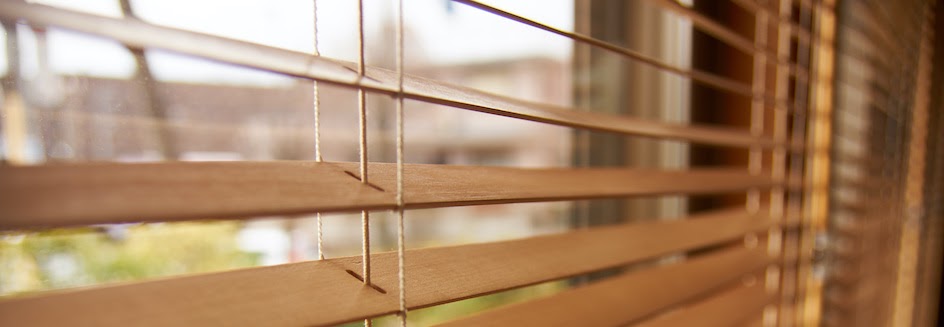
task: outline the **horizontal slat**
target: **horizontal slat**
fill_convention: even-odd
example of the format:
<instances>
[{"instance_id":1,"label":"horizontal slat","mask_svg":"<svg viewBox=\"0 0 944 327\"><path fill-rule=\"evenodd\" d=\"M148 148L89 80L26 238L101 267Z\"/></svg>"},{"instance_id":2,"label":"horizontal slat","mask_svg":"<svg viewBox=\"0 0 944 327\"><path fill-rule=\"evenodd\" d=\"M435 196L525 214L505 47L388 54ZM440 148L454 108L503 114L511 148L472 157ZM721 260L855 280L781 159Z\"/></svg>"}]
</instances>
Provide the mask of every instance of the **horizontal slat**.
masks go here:
<instances>
[{"instance_id":1,"label":"horizontal slat","mask_svg":"<svg viewBox=\"0 0 944 327\"><path fill-rule=\"evenodd\" d=\"M397 312L397 257L395 253L383 253L372 256L372 280L385 294L364 286L345 270L360 272L360 257L341 258L97 288L0 301L0 326L152 326L199 326L214 325L237 326L304 326L334 324ZM770 220L746 214L742 207L694 216L681 220L603 227L561 234L510 241L407 251L405 255L406 296L408 308L419 308L625 265L643 260L736 239L747 233L767 230L773 224Z\"/></svg>"},{"instance_id":2,"label":"horizontal slat","mask_svg":"<svg viewBox=\"0 0 944 327\"><path fill-rule=\"evenodd\" d=\"M391 195L360 183L335 164L322 164L311 162L204 162L168 162L137 164L83 164L17 167L10 166L0 167L0 229L66 226L124 222L146 222L252 216L320 210L329 211L356 208L389 208L394 200Z\"/></svg>"},{"instance_id":3,"label":"horizontal slat","mask_svg":"<svg viewBox=\"0 0 944 327\"><path fill-rule=\"evenodd\" d=\"M222 162L102 163L16 167L10 166L0 167L0 230L23 228L66 226L127 222L150 222L180 220L234 218L271 215L395 208L395 164L370 164L370 186L362 184L355 176L358 164L296 161L276 162ZM693 193L723 192L770 187L770 179L748 175L745 171L717 169L680 171L636 170L620 168L570 169L539 169L409 164L404 167L404 198L407 208L422 208L467 205Z\"/></svg>"},{"instance_id":4,"label":"horizontal slat","mask_svg":"<svg viewBox=\"0 0 944 327\"><path fill-rule=\"evenodd\" d=\"M561 30L475 0L453 0L495 15L558 35L624 56L664 71L689 78L696 82L713 87L763 101L779 108L790 109L787 101L779 101L765 91L754 91L749 84L726 77L698 70L681 68L624 47L598 39L580 34ZM723 41L731 43L735 47L746 51L750 55L761 53L767 56L776 56L772 52L754 47L752 42L726 28L702 16L695 14L691 10L680 12L678 8L670 4L660 3L661 0L652 0L658 5L665 7L683 16L687 16L696 24L709 34L714 35ZM778 59L780 64L791 67L789 72L804 82L808 79L806 72L795 67L788 59Z\"/></svg>"},{"instance_id":5,"label":"horizontal slat","mask_svg":"<svg viewBox=\"0 0 944 327\"><path fill-rule=\"evenodd\" d=\"M739 326L746 327L765 327L766 325L764 321L764 312L762 311L758 313L755 313L750 317L742 324ZM786 325L789 326L791 325Z\"/></svg>"},{"instance_id":6,"label":"horizontal slat","mask_svg":"<svg viewBox=\"0 0 944 327\"><path fill-rule=\"evenodd\" d=\"M404 198L408 208L542 201L678 194L696 194L742 191L752 188L769 188L774 184L769 178L749 175L744 170L727 168L715 169L667 170L614 168L522 168L416 164L404 166ZM396 166L392 164L370 164L370 181L387 190L395 189ZM352 163L338 164L350 171L356 171L356 164Z\"/></svg>"},{"instance_id":7,"label":"horizontal slat","mask_svg":"<svg viewBox=\"0 0 944 327\"><path fill-rule=\"evenodd\" d=\"M752 273L774 262L763 247L748 249L740 247L675 264L671 264L649 269L641 269L602 281L539 299L503 307L444 324L451 327L492 325L499 326L615 326L624 325L728 284L739 280L746 274Z\"/></svg>"},{"instance_id":8,"label":"horizontal slat","mask_svg":"<svg viewBox=\"0 0 944 327\"><path fill-rule=\"evenodd\" d=\"M789 73L794 76L799 80L804 82L808 81L809 77L806 71L795 63L790 61L789 57L783 58L779 57L775 52L768 48L763 48L756 45L749 39L737 33L726 26L698 12L675 1L669 0L649 0L650 2L676 14L687 18L703 32L750 56L764 56L767 60L767 65L780 65L789 68ZM777 103L784 108L790 107L783 103Z\"/></svg>"},{"instance_id":9,"label":"horizontal slat","mask_svg":"<svg viewBox=\"0 0 944 327\"><path fill-rule=\"evenodd\" d=\"M731 2L741 7L750 11L756 15L760 12L765 12L771 21L770 24L777 26L778 30L784 25L788 26L790 31L791 35L796 37L804 46L808 46L811 42L811 37L807 28L793 21L793 18L791 14L787 13L782 14L760 5L754 0L732 0Z\"/></svg>"},{"instance_id":10,"label":"horizontal slat","mask_svg":"<svg viewBox=\"0 0 944 327\"><path fill-rule=\"evenodd\" d=\"M758 47L752 41L716 21L696 11L676 2L665 0L650 0L650 2L663 8L677 15L688 18L697 28L706 34L711 36L750 56L767 54L769 50Z\"/></svg>"},{"instance_id":11,"label":"horizontal slat","mask_svg":"<svg viewBox=\"0 0 944 327\"><path fill-rule=\"evenodd\" d=\"M753 317L763 312L765 306L775 300L775 295L767 292L763 282L757 282L750 286L736 285L730 289L688 306L652 319L648 321L635 325L635 327L665 327L686 326L723 327L736 326L747 323Z\"/></svg>"},{"instance_id":12,"label":"horizontal slat","mask_svg":"<svg viewBox=\"0 0 944 327\"><path fill-rule=\"evenodd\" d=\"M631 49L581 34L564 31L492 6L473 0L452 0L495 15L564 37L615 53L662 70L690 78L694 81L738 94L754 98L770 98L774 100L763 92L754 92L750 84L725 77L697 70L681 68L643 54Z\"/></svg>"},{"instance_id":13,"label":"horizontal slat","mask_svg":"<svg viewBox=\"0 0 944 327\"><path fill-rule=\"evenodd\" d=\"M117 19L74 12L41 5L24 4L12 1L0 1L0 18L9 20L22 18L34 24L56 26L114 39L132 47L157 48L192 56L350 87L393 95L398 93L397 75L393 71L369 66L366 72L367 78L361 78L356 71L356 64L312 56L308 54L183 30L153 25L134 19ZM745 130L655 122L617 115L580 111L569 108L523 101L408 75L404 78L404 97L416 100L509 117L576 128L641 136L683 140L701 143L743 147L772 147L785 144L777 144L770 137L756 138Z\"/></svg>"},{"instance_id":14,"label":"horizontal slat","mask_svg":"<svg viewBox=\"0 0 944 327\"><path fill-rule=\"evenodd\" d=\"M777 306L778 310L776 316L779 326L798 326L797 319L798 310L797 309L798 305L794 304L794 296L784 298L784 291L789 292L793 292L793 290L785 289L781 289L781 299L772 303L773 305ZM762 312L751 319L753 322L746 323L744 327L761 327L768 326L764 324L764 316Z\"/></svg>"}]
</instances>

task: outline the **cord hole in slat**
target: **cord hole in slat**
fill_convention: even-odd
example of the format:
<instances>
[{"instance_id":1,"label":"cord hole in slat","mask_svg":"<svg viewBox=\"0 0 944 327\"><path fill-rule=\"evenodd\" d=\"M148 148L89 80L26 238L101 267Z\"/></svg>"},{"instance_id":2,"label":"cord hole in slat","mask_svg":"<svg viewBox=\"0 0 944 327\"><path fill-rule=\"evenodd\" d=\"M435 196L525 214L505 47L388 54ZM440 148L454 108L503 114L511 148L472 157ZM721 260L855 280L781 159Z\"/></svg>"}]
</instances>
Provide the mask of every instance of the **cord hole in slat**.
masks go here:
<instances>
[{"instance_id":1,"label":"cord hole in slat","mask_svg":"<svg viewBox=\"0 0 944 327\"><path fill-rule=\"evenodd\" d=\"M362 282L364 281L362 277L354 271L347 269L346 272L355 278ZM383 294L387 294L387 291L386 291L382 288L376 285L372 284L371 284L367 286L369 286L375 290Z\"/></svg>"}]
</instances>

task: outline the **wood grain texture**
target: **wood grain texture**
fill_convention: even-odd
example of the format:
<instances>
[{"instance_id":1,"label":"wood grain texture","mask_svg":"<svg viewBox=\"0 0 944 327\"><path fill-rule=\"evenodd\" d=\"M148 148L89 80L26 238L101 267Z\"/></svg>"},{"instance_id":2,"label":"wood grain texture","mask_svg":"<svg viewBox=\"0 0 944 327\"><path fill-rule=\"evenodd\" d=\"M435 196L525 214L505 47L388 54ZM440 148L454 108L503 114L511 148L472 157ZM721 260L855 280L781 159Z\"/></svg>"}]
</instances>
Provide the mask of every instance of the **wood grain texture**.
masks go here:
<instances>
[{"instance_id":1,"label":"wood grain texture","mask_svg":"<svg viewBox=\"0 0 944 327\"><path fill-rule=\"evenodd\" d=\"M186 55L298 77L336 85L392 95L398 92L397 76L395 72L377 67L367 67L366 78L359 77L354 63L313 56L308 54L178 29L153 25L135 19L117 19L81 13L47 6L0 0L0 19L24 19L37 26L50 25L109 38L133 47L162 49ZM404 97L416 100L509 117L570 127L640 136L663 138L727 146L768 148L788 145L775 143L770 136L755 138L746 130L717 127L667 123L638 119L617 115L579 111L571 108L524 101L409 75L404 77Z\"/></svg>"},{"instance_id":2,"label":"wood grain texture","mask_svg":"<svg viewBox=\"0 0 944 327\"><path fill-rule=\"evenodd\" d=\"M756 187L766 189L774 184L769 178L749 175L742 169L720 168L681 170L631 169L623 168L521 168L416 164L404 166L404 196L407 208L433 207L482 204L641 196L737 192ZM393 190L395 186L395 164L371 164L371 181L385 190ZM338 164L348 170L355 168L353 163Z\"/></svg>"},{"instance_id":3,"label":"wood grain texture","mask_svg":"<svg viewBox=\"0 0 944 327\"><path fill-rule=\"evenodd\" d=\"M634 271L582 287L562 292L549 297L507 306L447 323L442 326L514 326L523 325L546 326L616 326L625 325L729 284L738 282L745 274L750 274L775 261L760 247L749 249L737 247L724 250L679 263ZM677 325L680 326L695 326L699 324Z\"/></svg>"},{"instance_id":4,"label":"wood grain texture","mask_svg":"<svg viewBox=\"0 0 944 327\"><path fill-rule=\"evenodd\" d=\"M18 167L0 167L0 229L87 225L104 223L160 221L241 217L308 212L315 210L330 211L361 207L369 209L391 207L393 196L360 183L336 164L307 162L167 162L163 163L121 164L104 163Z\"/></svg>"},{"instance_id":5,"label":"wood grain texture","mask_svg":"<svg viewBox=\"0 0 944 327\"><path fill-rule=\"evenodd\" d=\"M364 285L345 270L360 271L360 257L353 257L249 269L71 291L0 301L0 325L5 326L284 326L330 325L397 312L397 253L382 253L372 256L372 279L386 294ZM689 249L707 246L736 239L747 233L767 230L774 223L767 219L747 215L741 207L689 217L691 219L605 227L519 240L406 251L405 264L408 308L415 309L624 265ZM715 280L712 274L736 274L732 269L741 269L753 264L759 257L738 252L723 271L707 267L698 279L680 280L681 285L702 279ZM701 268L694 266L683 271L691 273ZM647 297L634 297L639 301Z\"/></svg>"},{"instance_id":6,"label":"wood grain texture","mask_svg":"<svg viewBox=\"0 0 944 327\"><path fill-rule=\"evenodd\" d=\"M740 324L740 326L745 327L765 327L764 319L764 315L763 311L759 312L760 313L755 313L750 317L745 320L743 324ZM786 325L789 326L791 325Z\"/></svg>"},{"instance_id":7,"label":"wood grain texture","mask_svg":"<svg viewBox=\"0 0 944 327\"><path fill-rule=\"evenodd\" d=\"M175 162L138 164L102 163L17 167L10 166L0 167L0 230L129 222L150 222L201 219L236 218L334 211L351 211L395 208L395 164L370 164L372 185L363 185L356 176L357 164L295 161L276 162ZM744 170L721 169L678 171L636 170L621 168L577 169L542 169L433 165L405 165L405 198L407 209L465 205L658 195L667 194L727 192L772 185L769 179L749 176Z\"/></svg>"},{"instance_id":8,"label":"wood grain texture","mask_svg":"<svg viewBox=\"0 0 944 327\"><path fill-rule=\"evenodd\" d=\"M738 285L708 298L678 309L645 322L634 325L636 327L664 327L687 326L721 327L738 326L748 323L758 315L762 313L766 305L774 302L776 296L767 292L762 282L757 282L750 286ZM760 281L762 276L757 276Z\"/></svg>"}]
</instances>

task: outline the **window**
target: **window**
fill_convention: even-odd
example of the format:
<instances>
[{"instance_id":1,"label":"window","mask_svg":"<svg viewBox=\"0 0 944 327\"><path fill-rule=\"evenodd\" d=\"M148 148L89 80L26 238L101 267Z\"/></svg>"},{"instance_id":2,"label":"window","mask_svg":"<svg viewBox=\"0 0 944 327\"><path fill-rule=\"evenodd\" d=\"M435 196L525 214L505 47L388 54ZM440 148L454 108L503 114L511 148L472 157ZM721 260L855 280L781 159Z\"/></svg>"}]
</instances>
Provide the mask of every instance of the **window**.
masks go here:
<instances>
[{"instance_id":1,"label":"window","mask_svg":"<svg viewBox=\"0 0 944 327\"><path fill-rule=\"evenodd\" d=\"M917 250L936 239L921 236L915 222L883 221L889 232L840 236L844 224L859 227L866 216L849 213L866 197L893 197L876 207L891 214L931 207L924 198L925 162L941 151L929 138L931 74L918 74L931 63L930 13L906 26L918 36L901 41L856 22L856 18L888 11L878 26L889 26L932 6L922 2L887 6L826 1L543 1L539 3L457 1L173 2L121 1L106 4L0 2L7 43L2 129L4 166L0 167L1 325L39 325L78 322L100 325L331 325L349 323L431 325L529 324L670 326L699 324L815 325L821 322L908 321L930 319L919 305L933 296L917 292L916 279L933 280L935 253ZM912 57L872 48L878 58L909 58L909 69L893 74L903 85L881 106L887 118L849 119L871 109L839 85L849 82L877 83L870 66L859 76L845 56L855 57L856 32L879 36L881 42L919 49ZM843 247L861 250L871 240L887 240L880 259L855 261ZM895 279L868 278L863 269L878 260L898 260ZM866 147L882 150L880 170L844 156ZM869 301L848 298L849 275L876 289ZM858 186L863 171L882 174L885 191L873 194ZM34 291L90 285L83 289L26 294ZM874 301L874 294L895 294L894 301Z\"/></svg>"}]
</instances>

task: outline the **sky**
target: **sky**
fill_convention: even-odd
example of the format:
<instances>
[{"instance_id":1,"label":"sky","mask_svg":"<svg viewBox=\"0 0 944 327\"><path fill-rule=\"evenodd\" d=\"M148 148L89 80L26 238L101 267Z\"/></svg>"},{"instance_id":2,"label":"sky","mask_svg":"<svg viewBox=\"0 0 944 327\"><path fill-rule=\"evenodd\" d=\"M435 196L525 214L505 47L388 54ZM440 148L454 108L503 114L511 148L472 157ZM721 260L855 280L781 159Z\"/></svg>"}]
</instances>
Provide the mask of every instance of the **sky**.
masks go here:
<instances>
[{"instance_id":1,"label":"sky","mask_svg":"<svg viewBox=\"0 0 944 327\"><path fill-rule=\"evenodd\" d=\"M404 18L406 25L407 65L440 65L537 56L566 60L571 55L572 41L448 0L404 0ZM148 22L308 53L313 52L313 0L131 0L137 16ZM49 65L56 74L77 74L121 78L130 76L134 70L134 61L129 52L115 42L59 29L53 29L48 32ZM273 84L290 83L291 79L273 74L218 64L158 51L149 51L148 56L153 73L159 80L243 84ZM328 57L350 61L357 59L357 2L353 0L318 0L318 38L321 54ZM482 2L564 30L573 30L573 0L491 0ZM366 46L369 54L390 44L392 24L396 12L396 2L392 0L365 0L365 30L368 35ZM118 0L35 0L34 2L112 17L121 17ZM29 29L21 26L19 30L23 75L28 78L36 72L36 43Z\"/></svg>"}]
</instances>

